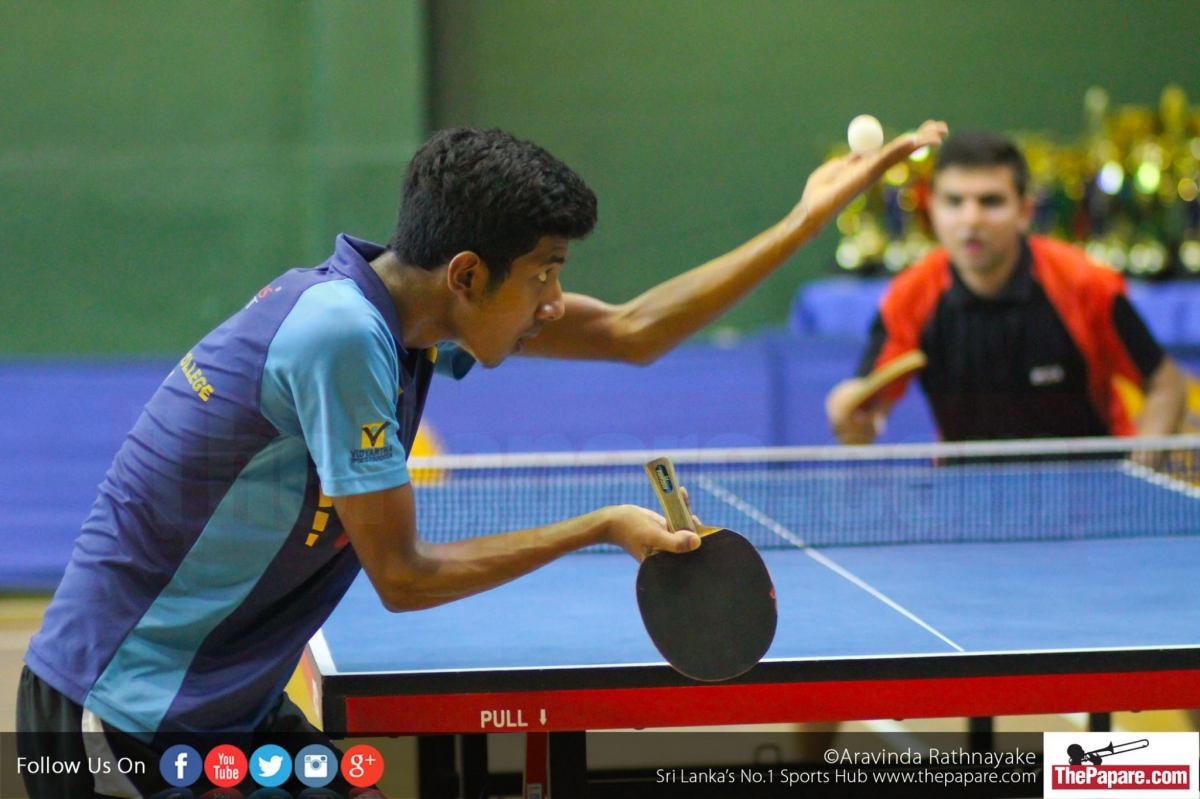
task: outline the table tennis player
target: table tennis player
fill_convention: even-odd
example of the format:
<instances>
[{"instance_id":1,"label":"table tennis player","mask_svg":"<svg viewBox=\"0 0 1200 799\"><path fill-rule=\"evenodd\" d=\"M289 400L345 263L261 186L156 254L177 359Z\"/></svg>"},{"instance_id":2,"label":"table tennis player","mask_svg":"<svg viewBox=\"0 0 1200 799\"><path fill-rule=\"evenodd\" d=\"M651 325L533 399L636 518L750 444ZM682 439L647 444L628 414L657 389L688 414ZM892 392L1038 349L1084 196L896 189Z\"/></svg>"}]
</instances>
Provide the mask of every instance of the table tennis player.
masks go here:
<instances>
[{"instance_id":1,"label":"table tennis player","mask_svg":"<svg viewBox=\"0 0 1200 799\"><path fill-rule=\"evenodd\" d=\"M896 277L882 299L855 377L839 383L827 396L826 411L835 436L845 445L874 442L891 407L902 395L911 376L896 381L864 405L856 405L856 389L875 370L913 350L923 351L927 362L916 374L930 404L941 439L948 441L1122 435L1159 435L1177 432L1185 410L1185 385L1182 375L1151 334L1127 298L1121 275L1092 263L1080 249L1029 233L1033 210L1025 158L1011 141L987 131L964 131L948 138L937 153L929 211L940 247ZM1120 377L1143 390L1145 401L1139 417L1132 418L1115 392L1114 381Z\"/></svg>"},{"instance_id":2,"label":"table tennis player","mask_svg":"<svg viewBox=\"0 0 1200 799\"><path fill-rule=\"evenodd\" d=\"M649 550L688 551L700 544L693 531L670 534L661 516L636 506L609 507L544 527L435 545L419 539L406 461L435 370L461 377L475 362L494 368L513 353L648 363L668 351L732 306L817 232L848 201L920 146L940 143L946 126L931 122L872 153L832 160L811 174L799 203L783 220L733 251L665 282L621 306L562 291L560 280L571 242L587 236L597 220L597 199L580 177L541 148L497 130L458 128L436 134L417 152L406 170L397 228L386 247L339 235L333 255L317 268L292 270L274 280L182 357L149 402L117 454L74 549L70 564L27 654L18 695L18 732L68 732L55 738L18 736L22 756L80 760L99 747L116 756L161 748L174 733L318 733L283 693L305 646L363 568L384 605L395 612L428 608L503 584L575 549L600 542L618 544L640 560ZM26 776L31 796L141 796L167 787L156 774L138 777L84 774Z\"/></svg>"}]
</instances>

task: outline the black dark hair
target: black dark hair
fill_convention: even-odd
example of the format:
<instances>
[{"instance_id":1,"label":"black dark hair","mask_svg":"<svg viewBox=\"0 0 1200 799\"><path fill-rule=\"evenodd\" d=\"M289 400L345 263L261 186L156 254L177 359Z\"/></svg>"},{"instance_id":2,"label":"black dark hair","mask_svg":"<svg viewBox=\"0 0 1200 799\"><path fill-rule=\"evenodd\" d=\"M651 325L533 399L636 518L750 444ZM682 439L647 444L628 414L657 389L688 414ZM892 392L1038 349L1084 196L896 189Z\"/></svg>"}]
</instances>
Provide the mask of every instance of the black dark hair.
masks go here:
<instances>
[{"instance_id":1,"label":"black dark hair","mask_svg":"<svg viewBox=\"0 0 1200 799\"><path fill-rule=\"evenodd\" d=\"M968 130L948 136L941 145L936 158L935 174L951 166L973 167L1006 166L1010 168L1018 196L1024 197L1028 183L1028 168L1022 153L1011 140L998 134L982 130Z\"/></svg>"},{"instance_id":2,"label":"black dark hair","mask_svg":"<svg viewBox=\"0 0 1200 799\"><path fill-rule=\"evenodd\" d=\"M537 145L516 138L500 130L462 127L440 131L416 152L406 170L397 225L387 247L404 263L431 270L443 265L461 251L474 251L489 266L489 287L496 287L506 278L515 259L531 251L542 236L552 235L581 240L594 228L597 217L597 197L575 172Z\"/></svg>"}]
</instances>

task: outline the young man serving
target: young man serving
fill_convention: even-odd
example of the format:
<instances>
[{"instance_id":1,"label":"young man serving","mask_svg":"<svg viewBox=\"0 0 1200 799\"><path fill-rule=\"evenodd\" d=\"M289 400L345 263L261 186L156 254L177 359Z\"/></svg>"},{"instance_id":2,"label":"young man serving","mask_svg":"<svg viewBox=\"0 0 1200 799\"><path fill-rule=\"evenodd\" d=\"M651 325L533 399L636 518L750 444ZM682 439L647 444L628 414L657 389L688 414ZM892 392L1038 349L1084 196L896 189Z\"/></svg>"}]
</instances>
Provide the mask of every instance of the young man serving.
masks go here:
<instances>
[{"instance_id":1,"label":"young man serving","mask_svg":"<svg viewBox=\"0 0 1200 799\"><path fill-rule=\"evenodd\" d=\"M153 396L114 460L83 529L66 574L28 651L18 699L18 731L57 731L57 748L161 751L174 734L297 731L317 735L287 699L283 688L308 642L363 568L384 605L395 612L427 608L493 588L578 548L601 542L617 544L639 560L652 550L687 552L701 543L693 532L670 533L660 515L633 506L609 507L544 527L439 544L420 540L406 459L415 437L433 372L441 370L460 377L475 362L494 368L512 353L648 363L675 346L735 303L817 232L845 203L918 147L939 143L946 126L931 122L870 155L835 160L814 171L797 206L784 220L733 251L616 306L561 290L570 241L586 237L596 222L596 197L577 175L542 149L496 130L454 129L438 133L416 153L406 172L397 229L386 247L340 235L328 262L281 275L186 353ZM26 779L32 795L146 795L167 785L158 780L84 775ZM38 756L38 736L20 738L23 755Z\"/></svg>"}]
</instances>

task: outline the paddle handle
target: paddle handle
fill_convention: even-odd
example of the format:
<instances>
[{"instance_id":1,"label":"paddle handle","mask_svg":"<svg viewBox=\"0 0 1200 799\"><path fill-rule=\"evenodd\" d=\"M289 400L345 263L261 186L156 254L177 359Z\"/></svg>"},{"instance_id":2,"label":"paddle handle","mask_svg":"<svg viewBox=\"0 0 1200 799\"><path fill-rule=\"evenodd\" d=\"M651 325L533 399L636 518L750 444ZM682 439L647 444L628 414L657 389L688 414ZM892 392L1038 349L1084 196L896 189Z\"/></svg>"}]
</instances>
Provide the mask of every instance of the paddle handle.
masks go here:
<instances>
[{"instance_id":1,"label":"paddle handle","mask_svg":"<svg viewBox=\"0 0 1200 799\"><path fill-rule=\"evenodd\" d=\"M673 464L669 457L664 456L646 463L644 468L661 505L670 530L676 532L682 529L694 529L694 524L689 511L681 493Z\"/></svg>"}]
</instances>

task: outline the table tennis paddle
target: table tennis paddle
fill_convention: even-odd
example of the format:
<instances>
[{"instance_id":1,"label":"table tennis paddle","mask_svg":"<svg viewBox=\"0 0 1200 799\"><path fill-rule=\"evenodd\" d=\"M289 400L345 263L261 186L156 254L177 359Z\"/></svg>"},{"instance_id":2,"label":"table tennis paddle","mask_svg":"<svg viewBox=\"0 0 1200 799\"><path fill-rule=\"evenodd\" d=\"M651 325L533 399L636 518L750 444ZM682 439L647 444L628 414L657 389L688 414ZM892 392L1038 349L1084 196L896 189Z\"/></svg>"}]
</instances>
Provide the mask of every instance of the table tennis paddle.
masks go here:
<instances>
[{"instance_id":1,"label":"table tennis paddle","mask_svg":"<svg viewBox=\"0 0 1200 799\"><path fill-rule=\"evenodd\" d=\"M888 387L900 380L925 367L927 359L924 353L919 350L912 350L891 360L874 370L864 378L852 393L846 397L848 412L852 412L866 405Z\"/></svg>"},{"instance_id":2,"label":"table tennis paddle","mask_svg":"<svg viewBox=\"0 0 1200 799\"><path fill-rule=\"evenodd\" d=\"M777 623L776 599L770 575L759 553L747 539L729 529L701 526L695 530L703 539L699 549L679 554L658 551L646 557L639 568L636 585L639 608L650 639L669 664L684 675L700 681L725 681L746 672L764 656L773 641ZM672 531L696 527L684 501L671 459L663 456L644 465Z\"/></svg>"}]
</instances>

